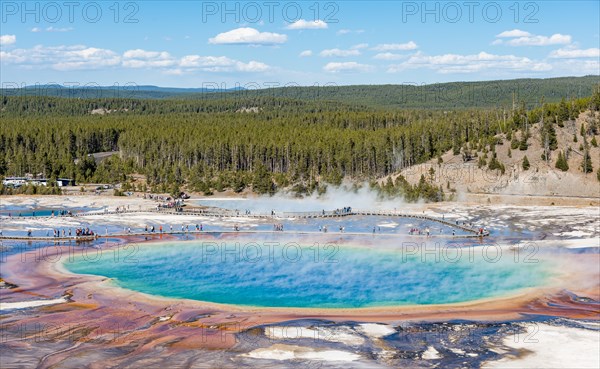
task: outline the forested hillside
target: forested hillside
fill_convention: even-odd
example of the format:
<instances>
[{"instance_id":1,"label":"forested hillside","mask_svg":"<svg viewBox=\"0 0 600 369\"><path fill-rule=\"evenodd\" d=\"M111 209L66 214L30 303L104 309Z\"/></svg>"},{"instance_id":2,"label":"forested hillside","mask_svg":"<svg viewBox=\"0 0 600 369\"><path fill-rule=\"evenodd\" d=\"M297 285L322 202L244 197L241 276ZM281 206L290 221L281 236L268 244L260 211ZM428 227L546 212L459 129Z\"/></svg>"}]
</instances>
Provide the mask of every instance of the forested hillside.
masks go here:
<instances>
[{"instance_id":1,"label":"forested hillside","mask_svg":"<svg viewBox=\"0 0 600 369\"><path fill-rule=\"evenodd\" d=\"M112 99L117 98L142 99L232 100L265 98L290 99L316 102L333 101L348 105L359 105L382 109L442 109L491 108L511 105L513 101L524 102L529 109L537 105L543 96L546 102L558 102L563 98L569 99L589 96L591 90L600 83L600 77L595 76L540 79L526 79L428 84L408 81L400 84L339 86L334 83L326 83L310 87L294 87L295 83L289 83L284 87L271 88L267 85L251 84L244 86L226 86L216 89L213 83L195 88L167 88L152 86L141 86L131 83L120 86L86 86L80 87L51 85L29 86L22 88L8 88L0 89L0 96L40 96L89 99Z\"/></svg>"},{"instance_id":2,"label":"forested hillside","mask_svg":"<svg viewBox=\"0 0 600 369\"><path fill-rule=\"evenodd\" d=\"M395 173L406 167L436 158L451 150L456 154L463 153L467 161L473 153L498 144L498 135L503 134L519 145L527 145L527 135L517 136L518 131L526 132L528 124L544 120L544 132L551 132L553 126L573 118L586 109L597 111L600 107L600 92L591 97L551 103L540 101L534 109L527 109L525 103L494 109L420 110L416 109L386 110L326 102L259 97L247 99L203 100L66 99L47 97L2 97L0 109L0 176L33 174L48 177L72 177L81 182L121 182L128 189L178 193L182 188L207 193L229 189L240 192L247 188L259 193L271 193L284 188L297 193L324 191L327 184L339 184L342 180L369 181ZM424 181L413 192L412 198L424 197L434 201L443 198L443 190ZM117 155L98 163L88 154L117 150ZM135 183L130 176L135 173L146 175L147 183ZM498 170L503 163L493 162L489 168ZM589 129L597 130L600 123L596 122Z\"/></svg>"},{"instance_id":3,"label":"forested hillside","mask_svg":"<svg viewBox=\"0 0 600 369\"><path fill-rule=\"evenodd\" d=\"M227 97L234 98L265 96L316 101L336 101L348 104L357 104L384 109L443 109L492 108L510 106L514 102L524 102L528 108L533 108L543 99L547 102L559 102L562 98L571 99L588 96L594 87L600 83L600 76L587 76L585 77L573 77L542 79L526 79L468 82L459 82L428 84L422 84L408 81L402 84L392 85L325 86L305 87L292 87L234 91L236 92L181 95L182 98L206 99Z\"/></svg>"},{"instance_id":4,"label":"forested hillside","mask_svg":"<svg viewBox=\"0 0 600 369\"><path fill-rule=\"evenodd\" d=\"M173 88L143 85L138 85L132 82L128 82L121 85L116 84L112 86L100 86L94 83L87 85L60 85L54 84L25 86L18 88L10 86L10 83L5 84L5 88L0 89L0 95L5 96L39 96L70 98L95 99L127 98L132 99L166 99L202 93L217 93L235 92L240 88L220 89L208 87L190 88Z\"/></svg>"}]
</instances>

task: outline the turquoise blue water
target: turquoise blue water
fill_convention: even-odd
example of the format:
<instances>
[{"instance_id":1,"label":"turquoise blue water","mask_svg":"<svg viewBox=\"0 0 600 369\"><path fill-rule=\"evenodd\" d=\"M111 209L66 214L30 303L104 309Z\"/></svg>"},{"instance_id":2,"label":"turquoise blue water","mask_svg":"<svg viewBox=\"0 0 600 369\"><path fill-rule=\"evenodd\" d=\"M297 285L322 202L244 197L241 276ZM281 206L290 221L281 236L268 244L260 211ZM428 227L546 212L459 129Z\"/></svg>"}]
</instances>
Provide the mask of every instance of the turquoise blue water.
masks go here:
<instances>
[{"instance_id":1,"label":"turquoise blue water","mask_svg":"<svg viewBox=\"0 0 600 369\"><path fill-rule=\"evenodd\" d=\"M316 246L289 244L269 245L265 244L207 243L200 241L183 241L121 248L118 253L113 250L89 251L86 257L80 255L72 262L65 263L66 268L75 273L112 277L117 285L133 290L156 295L238 305L273 307L353 308L415 304L438 304L462 302L505 295L526 288L543 284L550 275L548 265L541 261L534 263L515 262L514 257L507 251L498 261L493 249L487 250L487 261L483 256L484 248L478 247L461 250L450 249L421 256L412 249L361 247L348 245L336 246Z\"/></svg>"}]
</instances>

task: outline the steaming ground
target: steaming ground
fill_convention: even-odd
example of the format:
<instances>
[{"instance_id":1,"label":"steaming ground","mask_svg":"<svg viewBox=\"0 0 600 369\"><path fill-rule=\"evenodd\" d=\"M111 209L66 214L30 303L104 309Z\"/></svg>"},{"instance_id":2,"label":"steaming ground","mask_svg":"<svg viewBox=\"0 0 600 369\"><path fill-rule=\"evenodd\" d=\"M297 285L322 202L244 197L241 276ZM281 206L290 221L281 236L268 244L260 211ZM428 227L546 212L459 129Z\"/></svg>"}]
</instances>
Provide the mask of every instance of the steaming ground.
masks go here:
<instances>
[{"instance_id":1,"label":"steaming ground","mask_svg":"<svg viewBox=\"0 0 600 369\"><path fill-rule=\"evenodd\" d=\"M353 190L347 187L330 187L324 195L313 194L302 198L296 198L283 194L276 194L273 196L261 196L253 198L242 199L238 198L211 198L213 197L191 200L200 204L210 206L215 206L232 210L250 210L254 212L268 213L272 210L276 210L280 212L317 212L323 210L329 210L340 209L344 207L351 206L355 209L366 209L370 210L379 209L401 209L405 207L406 203L400 199L386 200L382 200L375 191L372 191L365 185L360 188Z\"/></svg>"}]
</instances>

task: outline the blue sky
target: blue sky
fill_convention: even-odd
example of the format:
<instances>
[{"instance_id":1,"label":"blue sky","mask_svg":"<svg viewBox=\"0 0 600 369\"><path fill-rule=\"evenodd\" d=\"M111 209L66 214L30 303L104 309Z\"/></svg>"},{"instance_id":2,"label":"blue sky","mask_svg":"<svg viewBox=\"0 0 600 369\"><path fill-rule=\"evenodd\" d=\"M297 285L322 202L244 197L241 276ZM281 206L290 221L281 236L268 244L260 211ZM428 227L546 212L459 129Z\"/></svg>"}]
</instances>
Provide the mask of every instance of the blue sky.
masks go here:
<instances>
[{"instance_id":1,"label":"blue sky","mask_svg":"<svg viewBox=\"0 0 600 369\"><path fill-rule=\"evenodd\" d=\"M252 88L278 85L373 84L427 83L519 78L528 77L538 78L600 74L600 6L598 1L541 1L537 2L491 1L440 2L402 1L276 2L169 1L27 2L2 0L0 10L0 77L3 87L53 83L65 85L123 85L128 84L182 87L220 86L230 88L239 85Z\"/></svg>"}]
</instances>

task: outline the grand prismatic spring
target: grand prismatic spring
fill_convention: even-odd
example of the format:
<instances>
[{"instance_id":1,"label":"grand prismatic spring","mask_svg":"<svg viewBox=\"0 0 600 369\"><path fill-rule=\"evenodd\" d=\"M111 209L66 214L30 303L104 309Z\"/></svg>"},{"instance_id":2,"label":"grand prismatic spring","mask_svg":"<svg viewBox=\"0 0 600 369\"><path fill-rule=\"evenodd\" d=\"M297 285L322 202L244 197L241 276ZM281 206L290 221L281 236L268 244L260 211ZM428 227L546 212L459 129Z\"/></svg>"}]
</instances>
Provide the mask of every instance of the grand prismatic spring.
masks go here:
<instances>
[{"instance_id":1,"label":"grand prismatic spring","mask_svg":"<svg viewBox=\"0 0 600 369\"><path fill-rule=\"evenodd\" d=\"M89 252L64 265L74 273L99 275L111 278L116 285L150 294L227 304L265 307L334 308L357 308L402 305L442 304L464 302L510 294L531 287L544 286L554 267L550 262L515 262L511 254L499 258L497 250L472 247L435 250L423 257L408 246L395 248L384 245L384 240L368 240L370 247L353 246L361 240L351 240L348 244L310 245L275 242L258 243L242 239L222 242L187 241L159 243L139 246L136 252L117 260L111 251ZM483 250L491 255L482 255Z\"/></svg>"}]
</instances>

